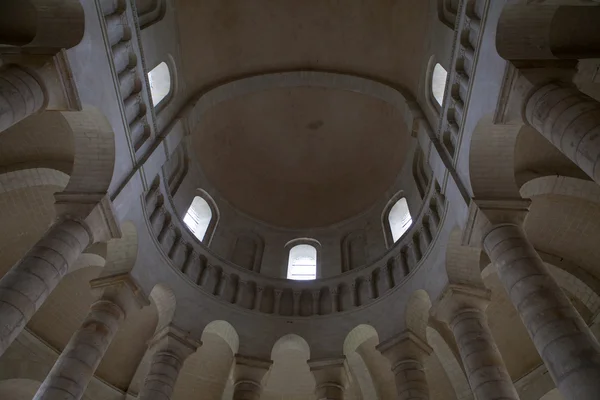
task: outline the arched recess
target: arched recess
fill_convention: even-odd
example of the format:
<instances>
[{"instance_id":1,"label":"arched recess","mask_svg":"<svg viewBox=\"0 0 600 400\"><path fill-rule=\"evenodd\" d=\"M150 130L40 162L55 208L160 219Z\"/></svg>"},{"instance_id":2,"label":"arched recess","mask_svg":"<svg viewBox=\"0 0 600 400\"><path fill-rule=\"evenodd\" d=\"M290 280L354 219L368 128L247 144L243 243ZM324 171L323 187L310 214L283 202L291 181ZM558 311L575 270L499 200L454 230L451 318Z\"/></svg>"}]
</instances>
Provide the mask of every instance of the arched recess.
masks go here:
<instances>
[{"instance_id":1,"label":"arched recess","mask_svg":"<svg viewBox=\"0 0 600 400\"><path fill-rule=\"evenodd\" d=\"M177 192L188 172L189 164L189 159L187 153L187 149L185 141L181 141L175 150L170 156L169 160L163 166L164 175L168 184L169 193L174 197Z\"/></svg>"},{"instance_id":2,"label":"arched recess","mask_svg":"<svg viewBox=\"0 0 600 400\"><path fill-rule=\"evenodd\" d=\"M224 320L215 320L206 326L201 337L202 345L195 353L188 357L179 375L172 399L177 400L185 400L198 397L198 393L202 393L202 399L211 400L221 400L234 362L234 355L238 352L239 344L239 335L233 326Z\"/></svg>"},{"instance_id":3,"label":"arched recess","mask_svg":"<svg viewBox=\"0 0 600 400\"><path fill-rule=\"evenodd\" d=\"M144 29L158 22L164 18L166 11L166 0L136 0L135 2L140 28Z\"/></svg>"},{"instance_id":4,"label":"arched recess","mask_svg":"<svg viewBox=\"0 0 600 400\"><path fill-rule=\"evenodd\" d=\"M39 388L41 382L29 379L9 379L7 380L0 381L0 398L4 400L31 400L34 396Z\"/></svg>"},{"instance_id":5,"label":"arched recess","mask_svg":"<svg viewBox=\"0 0 600 400\"><path fill-rule=\"evenodd\" d=\"M395 385L395 379L389 361L375 348L379 343L379 337L377 331L370 325L362 324L357 326L346 336L343 347L350 371L364 399L394 399L397 397Z\"/></svg>"},{"instance_id":6,"label":"arched recess","mask_svg":"<svg viewBox=\"0 0 600 400\"><path fill-rule=\"evenodd\" d=\"M284 398L312 398L315 388L315 381L307 363L310 358L310 348L307 342L300 336L294 334L290 334L280 338L274 345L272 349L271 356L273 364L263 379L263 386L264 388L262 398L270 400Z\"/></svg>"},{"instance_id":7,"label":"arched recess","mask_svg":"<svg viewBox=\"0 0 600 400\"><path fill-rule=\"evenodd\" d=\"M69 125L73 136L75 155L70 180L65 190L66 194L91 194L102 196L108 192L113 176L116 155L115 150L114 132L109 122L102 112L93 107L85 106L82 111L70 112L62 112L63 116Z\"/></svg>"},{"instance_id":8,"label":"arched recess","mask_svg":"<svg viewBox=\"0 0 600 400\"><path fill-rule=\"evenodd\" d=\"M432 171L428 163L424 153L420 146L418 146L414 154L413 165L413 177L415 181L417 189L421 198L424 198L432 176Z\"/></svg>"},{"instance_id":9,"label":"arched recess","mask_svg":"<svg viewBox=\"0 0 600 400\"><path fill-rule=\"evenodd\" d=\"M320 263L321 257L321 244L317 240L309 238L298 238L287 243L284 247L285 252L288 254L288 262L284 277L288 279L305 280L318 279L321 275L321 267ZM295 274L295 268L294 260L305 260L314 267L312 270L307 270L309 275L314 272L314 276L312 276L295 278L291 276ZM300 270L300 274L304 273Z\"/></svg>"},{"instance_id":10,"label":"arched recess","mask_svg":"<svg viewBox=\"0 0 600 400\"><path fill-rule=\"evenodd\" d=\"M213 198L205 191L201 189L196 189L196 195L189 206L183 219L185 224L192 233L194 237L209 247L213 237L220 218L219 210Z\"/></svg>"},{"instance_id":11,"label":"arched recess","mask_svg":"<svg viewBox=\"0 0 600 400\"><path fill-rule=\"evenodd\" d=\"M431 346L428 341L427 332L429 327L430 311L432 304L429 296L426 291L419 289L411 294L406 306L405 316L406 320L406 327L420 339ZM458 398L456 391L450 380L449 376L444 368L444 364L439 354L434 351L425 359L424 366L429 387L431 398L443 398L449 400Z\"/></svg>"},{"instance_id":12,"label":"arched recess","mask_svg":"<svg viewBox=\"0 0 600 400\"><path fill-rule=\"evenodd\" d=\"M385 241L388 248L392 247L409 229L412 224L412 219L411 212L409 208L407 200L404 196L404 192L402 191L395 194L387 203L382 214L382 223Z\"/></svg>"},{"instance_id":13,"label":"arched recess","mask_svg":"<svg viewBox=\"0 0 600 400\"><path fill-rule=\"evenodd\" d=\"M254 232L248 232L243 232L237 235L231 256L231 261L236 264L251 271L259 273L261 268L263 254L265 245L262 237Z\"/></svg>"},{"instance_id":14,"label":"arched recess","mask_svg":"<svg viewBox=\"0 0 600 400\"><path fill-rule=\"evenodd\" d=\"M342 272L346 272L354 269L366 264L368 259L366 231L363 228L349 233L343 238L341 243L342 263Z\"/></svg>"},{"instance_id":15,"label":"arched recess","mask_svg":"<svg viewBox=\"0 0 600 400\"><path fill-rule=\"evenodd\" d=\"M66 0L62 1L46 0L3 0L0 4L0 45L24 47L30 52L45 54L58 52L62 48L68 49L74 47L82 40L85 29L85 20L84 11L79 0ZM56 15L64 15L68 18L57 18Z\"/></svg>"},{"instance_id":16,"label":"arched recess","mask_svg":"<svg viewBox=\"0 0 600 400\"><path fill-rule=\"evenodd\" d=\"M460 2L459 0L437 0L438 16L439 20L443 23L448 27L453 30L456 23L458 10Z\"/></svg>"}]
</instances>

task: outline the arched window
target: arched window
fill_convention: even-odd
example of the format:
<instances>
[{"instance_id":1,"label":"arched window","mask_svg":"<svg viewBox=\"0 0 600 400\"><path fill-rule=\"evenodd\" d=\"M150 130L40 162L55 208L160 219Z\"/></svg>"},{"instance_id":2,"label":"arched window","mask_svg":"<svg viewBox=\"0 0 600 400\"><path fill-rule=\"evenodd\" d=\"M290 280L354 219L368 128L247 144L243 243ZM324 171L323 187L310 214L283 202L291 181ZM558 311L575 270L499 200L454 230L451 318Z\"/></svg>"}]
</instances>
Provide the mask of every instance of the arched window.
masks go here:
<instances>
[{"instance_id":1,"label":"arched window","mask_svg":"<svg viewBox=\"0 0 600 400\"><path fill-rule=\"evenodd\" d=\"M170 70L166 62L162 62L158 65L148 73L148 77L150 85L151 95L152 101L155 108L168 96L171 90L171 77Z\"/></svg>"},{"instance_id":2,"label":"arched window","mask_svg":"<svg viewBox=\"0 0 600 400\"><path fill-rule=\"evenodd\" d=\"M205 199L200 196L196 196L188 209L184 218L184 222L194 235L203 243L207 232L211 226L211 222L213 221L213 215L212 208Z\"/></svg>"},{"instance_id":3,"label":"arched window","mask_svg":"<svg viewBox=\"0 0 600 400\"><path fill-rule=\"evenodd\" d=\"M316 279L317 265L317 250L314 246L307 244L298 244L290 249L289 254L287 279L296 280L311 280Z\"/></svg>"},{"instance_id":4,"label":"arched window","mask_svg":"<svg viewBox=\"0 0 600 400\"><path fill-rule=\"evenodd\" d=\"M433 97L439 106L443 104L446 88L447 72L438 62L433 69L431 84L431 89Z\"/></svg>"},{"instance_id":5,"label":"arched window","mask_svg":"<svg viewBox=\"0 0 600 400\"><path fill-rule=\"evenodd\" d=\"M387 217L387 227L386 232L390 235L392 240L388 244L390 245L394 243L403 236L405 232L409 229L412 224L412 219L406 199L407 198L399 198L389 210Z\"/></svg>"}]
</instances>

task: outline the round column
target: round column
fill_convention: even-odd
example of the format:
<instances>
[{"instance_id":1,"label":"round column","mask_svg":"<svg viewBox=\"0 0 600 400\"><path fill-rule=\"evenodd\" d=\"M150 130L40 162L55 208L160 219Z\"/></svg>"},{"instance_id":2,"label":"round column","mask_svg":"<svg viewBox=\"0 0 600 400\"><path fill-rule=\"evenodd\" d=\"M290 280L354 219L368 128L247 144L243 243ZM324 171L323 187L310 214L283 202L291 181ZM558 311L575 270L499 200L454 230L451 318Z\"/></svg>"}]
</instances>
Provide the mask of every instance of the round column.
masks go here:
<instances>
[{"instance_id":1,"label":"round column","mask_svg":"<svg viewBox=\"0 0 600 400\"><path fill-rule=\"evenodd\" d=\"M33 400L77 400L81 399L97 367L114 337L125 314L122 308L110 300L99 300L92 305L88 315L81 326L74 334L54 365L52 369L38 390Z\"/></svg>"},{"instance_id":2,"label":"round column","mask_svg":"<svg viewBox=\"0 0 600 400\"><path fill-rule=\"evenodd\" d=\"M449 285L432 310L435 316L449 325L454 335L469 384L477 400L518 400L519 397L489 328L485 312L490 299L490 293L488 289L461 285Z\"/></svg>"},{"instance_id":3,"label":"round column","mask_svg":"<svg viewBox=\"0 0 600 400\"><path fill-rule=\"evenodd\" d=\"M92 240L90 234L83 224L74 220L67 219L54 225L46 232L44 236L0 281L0 345L0 356L9 347L12 342L20 333L33 315L44 302Z\"/></svg>"},{"instance_id":4,"label":"round column","mask_svg":"<svg viewBox=\"0 0 600 400\"><path fill-rule=\"evenodd\" d=\"M410 331L405 331L397 336L378 345L377 348L390 362L393 373L394 373L398 396L397 399L402 400L429 400L429 389L423 364L425 357L431 354L432 350L429 346Z\"/></svg>"},{"instance_id":5,"label":"round column","mask_svg":"<svg viewBox=\"0 0 600 400\"><path fill-rule=\"evenodd\" d=\"M272 360L266 360L254 357L237 354L234 375L235 380L234 387L233 400L260 400L262 389L261 381L272 364Z\"/></svg>"},{"instance_id":6,"label":"round column","mask_svg":"<svg viewBox=\"0 0 600 400\"><path fill-rule=\"evenodd\" d=\"M344 364L345 358L343 356L339 358L325 359L309 360L308 363L311 371L315 379L315 400L343 400L347 378Z\"/></svg>"},{"instance_id":7,"label":"round column","mask_svg":"<svg viewBox=\"0 0 600 400\"><path fill-rule=\"evenodd\" d=\"M597 399L600 393L600 347L581 317L552 277L541 259L519 226L512 224L501 224L492 227L483 240L485 250L497 268L499 277L507 291L512 303L518 311L534 343L557 387L567 400L590 400Z\"/></svg>"},{"instance_id":8,"label":"round column","mask_svg":"<svg viewBox=\"0 0 600 400\"><path fill-rule=\"evenodd\" d=\"M37 79L30 73L26 70L16 65L12 65L7 68L0 71L0 133L25 118L41 110L46 104L46 98L43 87Z\"/></svg>"},{"instance_id":9,"label":"round column","mask_svg":"<svg viewBox=\"0 0 600 400\"><path fill-rule=\"evenodd\" d=\"M496 47L499 55L508 60L530 60L535 59L542 60L596 58L600 56L600 9L596 6L569 6L534 4L515 4L505 6L499 20L496 35Z\"/></svg>"},{"instance_id":10,"label":"round column","mask_svg":"<svg viewBox=\"0 0 600 400\"><path fill-rule=\"evenodd\" d=\"M600 183L600 103L579 91L576 87L559 83L549 83L537 89L528 100L526 106L526 115L527 121L584 171L598 183Z\"/></svg>"},{"instance_id":11,"label":"round column","mask_svg":"<svg viewBox=\"0 0 600 400\"><path fill-rule=\"evenodd\" d=\"M171 327L159 333L157 338L151 346L156 349L152 357L150 369L147 375L143 386L138 397L139 400L170 400L181 369L188 356L194 353L201 343L191 341L184 337Z\"/></svg>"}]
</instances>

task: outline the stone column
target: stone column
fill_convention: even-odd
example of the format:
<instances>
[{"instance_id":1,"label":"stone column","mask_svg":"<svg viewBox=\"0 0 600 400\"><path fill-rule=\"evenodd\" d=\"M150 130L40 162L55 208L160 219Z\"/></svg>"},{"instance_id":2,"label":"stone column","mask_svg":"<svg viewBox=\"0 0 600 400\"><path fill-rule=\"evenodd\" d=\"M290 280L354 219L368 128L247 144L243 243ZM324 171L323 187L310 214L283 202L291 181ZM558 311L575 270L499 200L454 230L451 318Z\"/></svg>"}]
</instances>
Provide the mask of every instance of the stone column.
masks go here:
<instances>
[{"instance_id":1,"label":"stone column","mask_svg":"<svg viewBox=\"0 0 600 400\"><path fill-rule=\"evenodd\" d=\"M499 20L496 35L496 45L498 53L507 60L542 60L596 58L600 56L600 8L593 6L570 6L534 4L506 5Z\"/></svg>"},{"instance_id":2,"label":"stone column","mask_svg":"<svg viewBox=\"0 0 600 400\"><path fill-rule=\"evenodd\" d=\"M344 396L345 388L347 384L347 376L344 363L346 358L343 356L339 358L311 360L308 361L309 367L315 378L316 385L315 390L316 400L343 400Z\"/></svg>"},{"instance_id":3,"label":"stone column","mask_svg":"<svg viewBox=\"0 0 600 400\"><path fill-rule=\"evenodd\" d=\"M498 348L495 343L487 322L485 311L490 300L490 294L488 289L454 285L450 285L434 306L432 310L435 317L449 325L454 335L468 380L476 399L481 400L518 400L519 397L510 377Z\"/></svg>"},{"instance_id":4,"label":"stone column","mask_svg":"<svg viewBox=\"0 0 600 400\"><path fill-rule=\"evenodd\" d=\"M37 311L92 240L91 235L84 223L70 219L65 219L55 224L46 232L42 238L0 281L0 356L9 347L12 342L20 333L33 315Z\"/></svg>"},{"instance_id":5,"label":"stone column","mask_svg":"<svg viewBox=\"0 0 600 400\"><path fill-rule=\"evenodd\" d=\"M34 400L77 400L82 398L86 388L102 358L115 335L125 314L120 306L109 300L99 300L92 305L86 318L81 326L72 337L35 395Z\"/></svg>"},{"instance_id":6,"label":"stone column","mask_svg":"<svg viewBox=\"0 0 600 400\"><path fill-rule=\"evenodd\" d=\"M11 65L0 71L0 133L25 118L39 111L46 106L47 101L45 93L42 85L38 79L24 68L15 65Z\"/></svg>"},{"instance_id":7,"label":"stone column","mask_svg":"<svg viewBox=\"0 0 600 400\"><path fill-rule=\"evenodd\" d=\"M149 347L154 353L152 357L150 368L138 398L140 400L170 400L180 371L187 357L194 353L201 343L186 337L184 334L173 327L167 327L157 334Z\"/></svg>"},{"instance_id":8,"label":"stone column","mask_svg":"<svg viewBox=\"0 0 600 400\"><path fill-rule=\"evenodd\" d=\"M526 115L527 121L593 179L600 184L600 103L592 98L580 92L576 87L560 83L554 82L542 86L535 90L526 103Z\"/></svg>"},{"instance_id":9,"label":"stone column","mask_svg":"<svg viewBox=\"0 0 600 400\"><path fill-rule=\"evenodd\" d=\"M496 265L500 279L506 289L513 304L518 311L534 343L557 387L567 400L596 400L600 395L600 347L581 317L550 274L547 268L518 225L509 223L493 225L483 237L483 245L492 262Z\"/></svg>"},{"instance_id":10,"label":"stone column","mask_svg":"<svg viewBox=\"0 0 600 400\"><path fill-rule=\"evenodd\" d=\"M91 282L92 289L104 289L101 299L92 304L89 312L81 326L74 334L35 395L33 400L77 400L81 399L96 369L117 332L127 312L139 307L139 302L137 298L139 290L132 282L127 274L112 277L100 278Z\"/></svg>"},{"instance_id":11,"label":"stone column","mask_svg":"<svg viewBox=\"0 0 600 400\"><path fill-rule=\"evenodd\" d=\"M262 389L262 380L265 374L272 365L272 361L243 355L237 354L234 375L235 378L233 400L260 400Z\"/></svg>"},{"instance_id":12,"label":"stone column","mask_svg":"<svg viewBox=\"0 0 600 400\"><path fill-rule=\"evenodd\" d=\"M423 364L425 357L431 354L432 350L430 346L410 331L407 330L378 345L377 349L390 361L392 370L395 376L397 391L399 400L425 400L429 399L429 391Z\"/></svg>"}]
</instances>

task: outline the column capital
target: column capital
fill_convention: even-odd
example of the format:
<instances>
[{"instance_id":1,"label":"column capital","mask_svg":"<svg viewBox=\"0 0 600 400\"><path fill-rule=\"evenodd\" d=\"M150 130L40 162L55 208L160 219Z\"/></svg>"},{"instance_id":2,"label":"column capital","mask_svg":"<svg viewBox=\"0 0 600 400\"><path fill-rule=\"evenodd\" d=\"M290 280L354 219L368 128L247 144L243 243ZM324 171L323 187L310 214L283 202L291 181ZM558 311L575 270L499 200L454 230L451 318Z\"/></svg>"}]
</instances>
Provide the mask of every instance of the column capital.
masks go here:
<instances>
[{"instance_id":1,"label":"column capital","mask_svg":"<svg viewBox=\"0 0 600 400\"><path fill-rule=\"evenodd\" d=\"M189 336L189 334L179 329L173 325L170 325L158 331L148 344L149 349L156 352L168 352L176 354L180 359L182 361L195 352L202 344L202 342Z\"/></svg>"},{"instance_id":2,"label":"column capital","mask_svg":"<svg viewBox=\"0 0 600 400\"><path fill-rule=\"evenodd\" d=\"M260 385L263 378L266 373L274 362L271 360L266 360L261 358L236 354L235 357L235 370L234 374L236 386L238 382L253 382L256 384Z\"/></svg>"},{"instance_id":3,"label":"column capital","mask_svg":"<svg viewBox=\"0 0 600 400\"><path fill-rule=\"evenodd\" d=\"M121 273L102 277L90 281L90 286L93 292L96 292L101 299L109 300L120 306L127 314L150 304L138 285L129 273Z\"/></svg>"},{"instance_id":4,"label":"column capital","mask_svg":"<svg viewBox=\"0 0 600 400\"><path fill-rule=\"evenodd\" d=\"M316 385L315 392L317 400L328 399L342 399L343 395L348 379L345 364L346 356L339 356L341 357L308 360L309 368L315 379Z\"/></svg>"},{"instance_id":5,"label":"column capital","mask_svg":"<svg viewBox=\"0 0 600 400\"><path fill-rule=\"evenodd\" d=\"M462 244L466 246L480 247L485 236L492 226L499 224L508 223L522 225L529 209L532 200L519 198L509 198L507 199L472 199L469 208L469 214L465 229L463 230Z\"/></svg>"},{"instance_id":6,"label":"column capital","mask_svg":"<svg viewBox=\"0 0 600 400\"><path fill-rule=\"evenodd\" d=\"M106 194L90 193L58 192L54 195L55 199L55 207L57 216L73 218L84 222L94 243L99 242L105 242L111 239L121 237L121 232L112 203Z\"/></svg>"},{"instance_id":7,"label":"column capital","mask_svg":"<svg viewBox=\"0 0 600 400\"><path fill-rule=\"evenodd\" d=\"M431 309L431 314L437 319L451 325L454 319L461 311L474 309L483 312L487 307L491 299L491 291L483 287L450 284L444 290L438 299L433 305Z\"/></svg>"},{"instance_id":8,"label":"column capital","mask_svg":"<svg viewBox=\"0 0 600 400\"><path fill-rule=\"evenodd\" d=\"M408 329L381 343L376 347L390 362L392 366L392 370L395 370L396 366L404 360L413 359L421 362L427 356L433 352L433 349L424 341L411 331Z\"/></svg>"}]
</instances>

